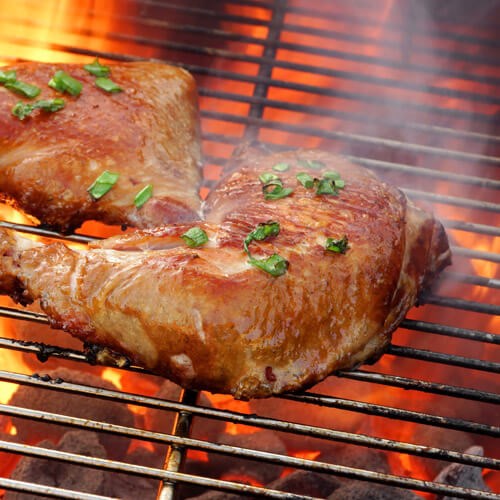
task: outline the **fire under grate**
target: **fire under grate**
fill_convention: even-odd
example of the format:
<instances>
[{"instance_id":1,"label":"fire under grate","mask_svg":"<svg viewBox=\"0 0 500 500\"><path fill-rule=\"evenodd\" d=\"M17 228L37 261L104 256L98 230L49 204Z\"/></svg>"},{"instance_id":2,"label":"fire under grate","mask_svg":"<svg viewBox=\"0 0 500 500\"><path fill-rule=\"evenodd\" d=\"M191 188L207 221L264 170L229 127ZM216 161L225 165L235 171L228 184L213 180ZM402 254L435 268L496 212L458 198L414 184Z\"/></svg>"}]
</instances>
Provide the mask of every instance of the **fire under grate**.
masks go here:
<instances>
[{"instance_id":1,"label":"fire under grate","mask_svg":"<svg viewBox=\"0 0 500 500\"><path fill-rule=\"evenodd\" d=\"M245 411L204 404L196 391L182 391L178 400L162 399L123 389L116 390L0 369L0 381L57 395L78 395L178 415L171 433L144 429L144 425L121 425L0 403L0 416L46 423L168 447L163 468L0 439L0 457L37 457L96 470L155 480L161 485L159 498L189 497L186 486L258 497L281 498L314 498L280 490L279 483L243 484L233 478L213 478L201 468L189 468L190 450L234 460L241 459L289 471L304 470L336 478L347 478L429 494L426 498L500 498L498 493L479 490L477 484L446 484L401 466L414 457L424 463L461 464L464 471L479 470L498 487L500 462L493 441L498 435L498 354L499 278L498 227L500 74L498 28L499 3L484 1L471 10L465 1L442 7L436 2L401 2L397 8L390 1L375 13L369 2L327 2L243 1L217 2L209 7L195 0L181 4L151 0L126 0L116 7L113 1L66 5L65 16L25 18L22 11L36 8L37 1L25 0L1 17L7 27L0 41L0 60L39 58L49 60L95 56L111 60L156 59L184 66L198 79L205 155L205 189L215 184L233 150L244 142L258 141L272 151L297 147L317 147L338 152L400 186L412 198L430 205L445 224L450 236L455 264L445 272L441 287L421 298L422 306L404 320L384 358L372 367L337 373L328 382L353 384L354 394L324 393L322 385L307 392L274 398L271 403L289 408L287 419L267 405ZM385 451L400 467L381 472L301 453L270 451L193 436L189 425L195 417L234 426L271 431L322 450L341 443L348 449ZM0 352L73 362L76 369L93 361L86 352L1 335ZM437 434L454 431L471 437L485 449L484 457L468 448L457 452L442 445L422 444L416 437L396 438L389 432L380 437L379 426L387 428L409 426ZM113 497L18 480L0 476L0 488L42 496L85 499ZM7 219L0 225L40 236L86 244L97 234L62 235ZM19 324L47 325L44 314L7 305L0 306L0 315ZM320 426L311 414L331 410L333 415L377 423L348 430L334 419ZM139 367L126 367L121 372L151 377ZM396 403L379 395L380 391L397 391ZM50 27L54 36L42 40L36 36ZM431 404L423 409L412 401L430 398ZM366 386L376 395L366 398ZM449 405L464 411L448 412ZM305 416L293 413L300 406ZM450 375L443 382L442 369ZM33 47L42 51L30 56Z\"/></svg>"}]
</instances>

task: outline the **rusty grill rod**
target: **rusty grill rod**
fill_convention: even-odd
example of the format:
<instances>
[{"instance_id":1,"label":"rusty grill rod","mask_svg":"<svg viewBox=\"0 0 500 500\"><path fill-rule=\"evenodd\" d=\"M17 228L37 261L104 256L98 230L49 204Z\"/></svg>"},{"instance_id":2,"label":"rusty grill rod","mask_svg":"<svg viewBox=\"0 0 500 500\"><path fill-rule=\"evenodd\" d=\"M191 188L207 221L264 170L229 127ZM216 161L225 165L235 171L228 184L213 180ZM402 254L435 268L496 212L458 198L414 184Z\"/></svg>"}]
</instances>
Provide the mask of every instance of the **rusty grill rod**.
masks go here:
<instances>
[{"instance_id":1,"label":"rusty grill rod","mask_svg":"<svg viewBox=\"0 0 500 500\"><path fill-rule=\"evenodd\" d=\"M500 469L500 460L403 442L324 428L231 411L197 406L190 406L177 402L161 400L140 395L92 387L74 383L47 381L40 378L8 372L0 371L0 380L80 395L89 395L97 398L160 409L189 412L196 416L202 416L244 425L309 436L324 439L434 459L444 460L496 469ZM339 408L360 413L373 414L385 417L403 419L410 414L422 423L445 428L450 423L454 424L452 428L483 434L494 436L500 436L500 428L442 417L437 417L378 405L373 411L369 404L309 393L298 395L283 396L282 398L306 403ZM12 416L42 419L47 422L60 423L64 416L6 405L0 405L0 413ZM149 439L159 442L183 445L178 441L167 441L173 436L149 431L128 428L126 435L121 431L108 431L120 435L124 435L141 439ZM209 443L197 442L202 451L215 451L206 447Z\"/></svg>"},{"instance_id":2,"label":"rusty grill rod","mask_svg":"<svg viewBox=\"0 0 500 500\"><path fill-rule=\"evenodd\" d=\"M273 453L220 444L147 431L111 424L50 413L4 406L0 404L0 412L14 417L42 419L73 427L95 430L134 438L179 445L208 452L213 452L292 467L337 475L354 479L363 479L378 483L436 493L442 493L462 498L478 498L499 499L499 496L491 493L410 478L381 473L339 465L280 455ZM238 490L241 484L161 470L92 457L87 457L65 452L8 442L0 441L0 450L27 455L71 462L96 468L100 468L178 482L188 482L192 484L198 484L228 491L244 491L250 493L271 495L276 494L275 498L283 498L282 492L261 488ZM500 462L484 458L482 462L492 462L496 468L500 468ZM294 495L288 498L304 499L302 495ZM465 457L482 458L474 455L461 454Z\"/></svg>"},{"instance_id":3,"label":"rusty grill rod","mask_svg":"<svg viewBox=\"0 0 500 500\"><path fill-rule=\"evenodd\" d=\"M176 445L169 446L163 469L168 471L175 472L182 471L186 456L187 447ZM181 411L176 413L174 422L173 435L180 437L189 437L192 418L192 413ZM175 498L175 483L163 480L160 484L158 491L157 500L169 500ZM190 406L195 405L198 397L198 391L182 389L179 398L180 402Z\"/></svg>"}]
</instances>

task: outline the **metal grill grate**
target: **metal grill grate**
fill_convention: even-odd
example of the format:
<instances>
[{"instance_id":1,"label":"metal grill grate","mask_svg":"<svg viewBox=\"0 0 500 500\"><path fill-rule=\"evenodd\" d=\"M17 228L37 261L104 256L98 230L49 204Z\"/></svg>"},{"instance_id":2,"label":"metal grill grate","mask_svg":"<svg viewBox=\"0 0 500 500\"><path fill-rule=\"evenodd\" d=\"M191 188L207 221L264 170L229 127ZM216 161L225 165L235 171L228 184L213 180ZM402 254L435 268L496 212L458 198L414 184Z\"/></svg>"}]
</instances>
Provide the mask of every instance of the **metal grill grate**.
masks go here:
<instances>
[{"instance_id":1,"label":"metal grill grate","mask_svg":"<svg viewBox=\"0 0 500 500\"><path fill-rule=\"evenodd\" d=\"M208 190L217 179L234 149L244 141L257 140L273 151L295 147L319 147L338 152L400 186L410 197L430 205L443 220L452 240L455 265L445 273L440 289L422 298L422 306L404 321L386 355L370 370L343 371L330 378L327 394L322 385L310 392L276 398L274 405L289 404L305 409L305 416L277 416L265 406L249 412L209 407L197 401L198 393L183 391L178 402L143 395L138 387L132 392L50 380L0 369L0 380L64 395L75 394L133 406L174 412L179 416L171 434L150 431L140 425L124 426L1 404L0 415L44 422L170 446L164 469L0 440L0 450L9 454L38 457L160 481L162 499L172 498L183 484L241 494L273 498L306 498L267 487L245 485L185 469L188 450L251 460L457 498L500 498L498 494L421 479L413 469L385 473L280 453L198 439L189 433L189 421L195 417L272 431L324 448L339 444L385 451L398 462L400 456L499 470L500 462L492 440L500 435L495 407L500 401L496 376L500 370L498 354L499 279L498 226L500 79L498 24L500 3L485 1L471 8L466 2L450 2L447 8L436 2L383 2L385 9L374 9L372 2L356 2L247 1L173 3L155 0L126 0L119 2L84 2L65 6L64 16L54 7L57 2L46 2L50 17L24 15L41 5L36 0L21 0L1 18L0 60L34 58L49 60L95 56L116 60L156 59L183 65L198 78ZM486 448L485 457L422 444L415 440L380 436L371 427L345 430L334 420L319 426L311 413L330 410L387 427L404 425L466 433ZM56 346L15 340L4 335L0 339L0 351L88 364L86 353ZM112 498L78 492L0 477L0 488L61 498ZM90 234L61 235L34 227L3 220L0 225L42 236L86 243L97 236ZM20 323L48 324L45 315L6 304L0 308L0 315ZM122 369L124 373L140 372L146 381L150 376L137 366ZM348 380L354 392L347 395L339 391ZM447 404L455 408L462 401L459 414L450 414ZM441 371L449 365L452 375L444 378ZM394 399L382 397L380 389L395 395ZM432 398L427 407L417 403Z\"/></svg>"}]
</instances>

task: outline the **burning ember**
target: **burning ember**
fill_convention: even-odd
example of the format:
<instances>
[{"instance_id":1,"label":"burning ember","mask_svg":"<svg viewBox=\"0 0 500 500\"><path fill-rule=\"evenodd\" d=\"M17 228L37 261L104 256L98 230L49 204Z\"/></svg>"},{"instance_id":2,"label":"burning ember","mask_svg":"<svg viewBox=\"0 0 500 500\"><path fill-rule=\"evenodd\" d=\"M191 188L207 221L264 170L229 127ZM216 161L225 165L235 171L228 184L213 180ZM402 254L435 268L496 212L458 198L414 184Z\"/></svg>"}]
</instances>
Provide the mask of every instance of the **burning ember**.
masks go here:
<instances>
[{"instance_id":1,"label":"burning ember","mask_svg":"<svg viewBox=\"0 0 500 500\"><path fill-rule=\"evenodd\" d=\"M188 437L198 441L179 448L185 452L179 470L167 462L167 470L210 479L208 488L224 489L228 482L323 498L377 498L451 498L415 479L480 490L499 491L498 448L492 438L498 434L494 371L498 369L498 297L500 240L498 199L500 151L498 132L500 69L498 62L498 2L439 2L385 1L375 10L365 2L276 2L274 7L246 1L209 6L194 0L175 6L145 0L74 2L25 0L14 4L0 0L0 62L20 60L89 62L98 54L104 59L156 58L185 64L198 78L206 160L204 197L223 171L224 163L244 141L257 140L270 148L315 147L344 154L403 188L418 203L428 205L446 224L455 259L436 289L422 298L425 307L414 308L394 336L392 348L374 365L331 377L305 394L242 403L226 396L201 393L191 409L194 416ZM29 322L12 318L13 302L0 296L0 373L0 441L86 456L145 467L140 476L28 456L0 451L0 477L123 498L154 497L160 479L174 426L181 392L174 384L144 373L89 365L80 343L47 327L34 308ZM181 498L220 498L193 481L179 481ZM23 225L35 224L10 207L0 204L0 220ZM120 229L89 222L78 232L98 237L119 233ZM7 410L7 405L41 411L29 420ZM86 420L117 425L110 433L79 424ZM52 413L76 417L57 424L44 422L42 415ZM20 498L24 495L7 491L4 499ZM90 386L89 394L80 393L80 386ZM490 466L480 467L483 453ZM386 478L403 478L397 485Z\"/></svg>"}]
</instances>

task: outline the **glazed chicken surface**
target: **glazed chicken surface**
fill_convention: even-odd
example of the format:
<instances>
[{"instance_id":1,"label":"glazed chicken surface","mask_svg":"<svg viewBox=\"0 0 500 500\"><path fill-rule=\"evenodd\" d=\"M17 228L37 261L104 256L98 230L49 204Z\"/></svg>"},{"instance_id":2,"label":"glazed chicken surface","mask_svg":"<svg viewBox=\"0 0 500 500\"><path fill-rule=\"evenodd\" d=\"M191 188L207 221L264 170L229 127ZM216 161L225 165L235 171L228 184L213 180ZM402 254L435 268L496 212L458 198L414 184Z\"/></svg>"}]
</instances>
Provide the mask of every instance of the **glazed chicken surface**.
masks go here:
<instances>
[{"instance_id":1,"label":"glazed chicken surface","mask_svg":"<svg viewBox=\"0 0 500 500\"><path fill-rule=\"evenodd\" d=\"M231 174L221 182L205 202L203 222L171 225L95 242L87 250L75 251L61 243L43 244L31 242L5 230L0 232L0 289L22 302L39 299L55 328L62 328L82 340L113 348L137 363L186 387L233 394L237 398L263 397L311 386L338 369L351 367L379 356L390 341L391 334L415 302L418 294L450 260L450 253L443 227L430 215L415 207L400 191L377 179L374 174L339 157L319 151L298 151L264 156L249 154L238 159ZM193 226L205 232L209 241L190 248L182 237ZM318 194L320 181L333 176L341 179L333 194ZM278 183L294 191L277 199L265 199L265 194L274 191ZM262 238L252 238L256 230L272 227L280 229ZM296 175L307 173L313 180L313 186L299 182ZM266 187L266 173L280 178ZM333 249L324 248L333 240Z\"/></svg>"},{"instance_id":2,"label":"glazed chicken surface","mask_svg":"<svg viewBox=\"0 0 500 500\"><path fill-rule=\"evenodd\" d=\"M126 225L142 228L199 218L200 204L198 191L201 180L201 158L196 87L193 77L183 69L153 62L111 63L108 78L122 90L109 92L96 86L97 77L84 69L84 65L29 63L0 68L4 78L13 73L19 82L34 85L42 92L36 97L30 98L20 95L5 84L0 85L0 199L13 204L45 225L66 232L72 230L88 219L97 219L109 224ZM65 107L54 112L36 108L30 115L18 117L12 111L18 102L27 105L62 98ZM75 95L49 87L49 83L60 70L82 84L80 95ZM105 171L118 175L118 179L106 195L95 199L90 189ZM152 190L152 196L139 209L135 201L136 195L146 188Z\"/></svg>"}]
</instances>

